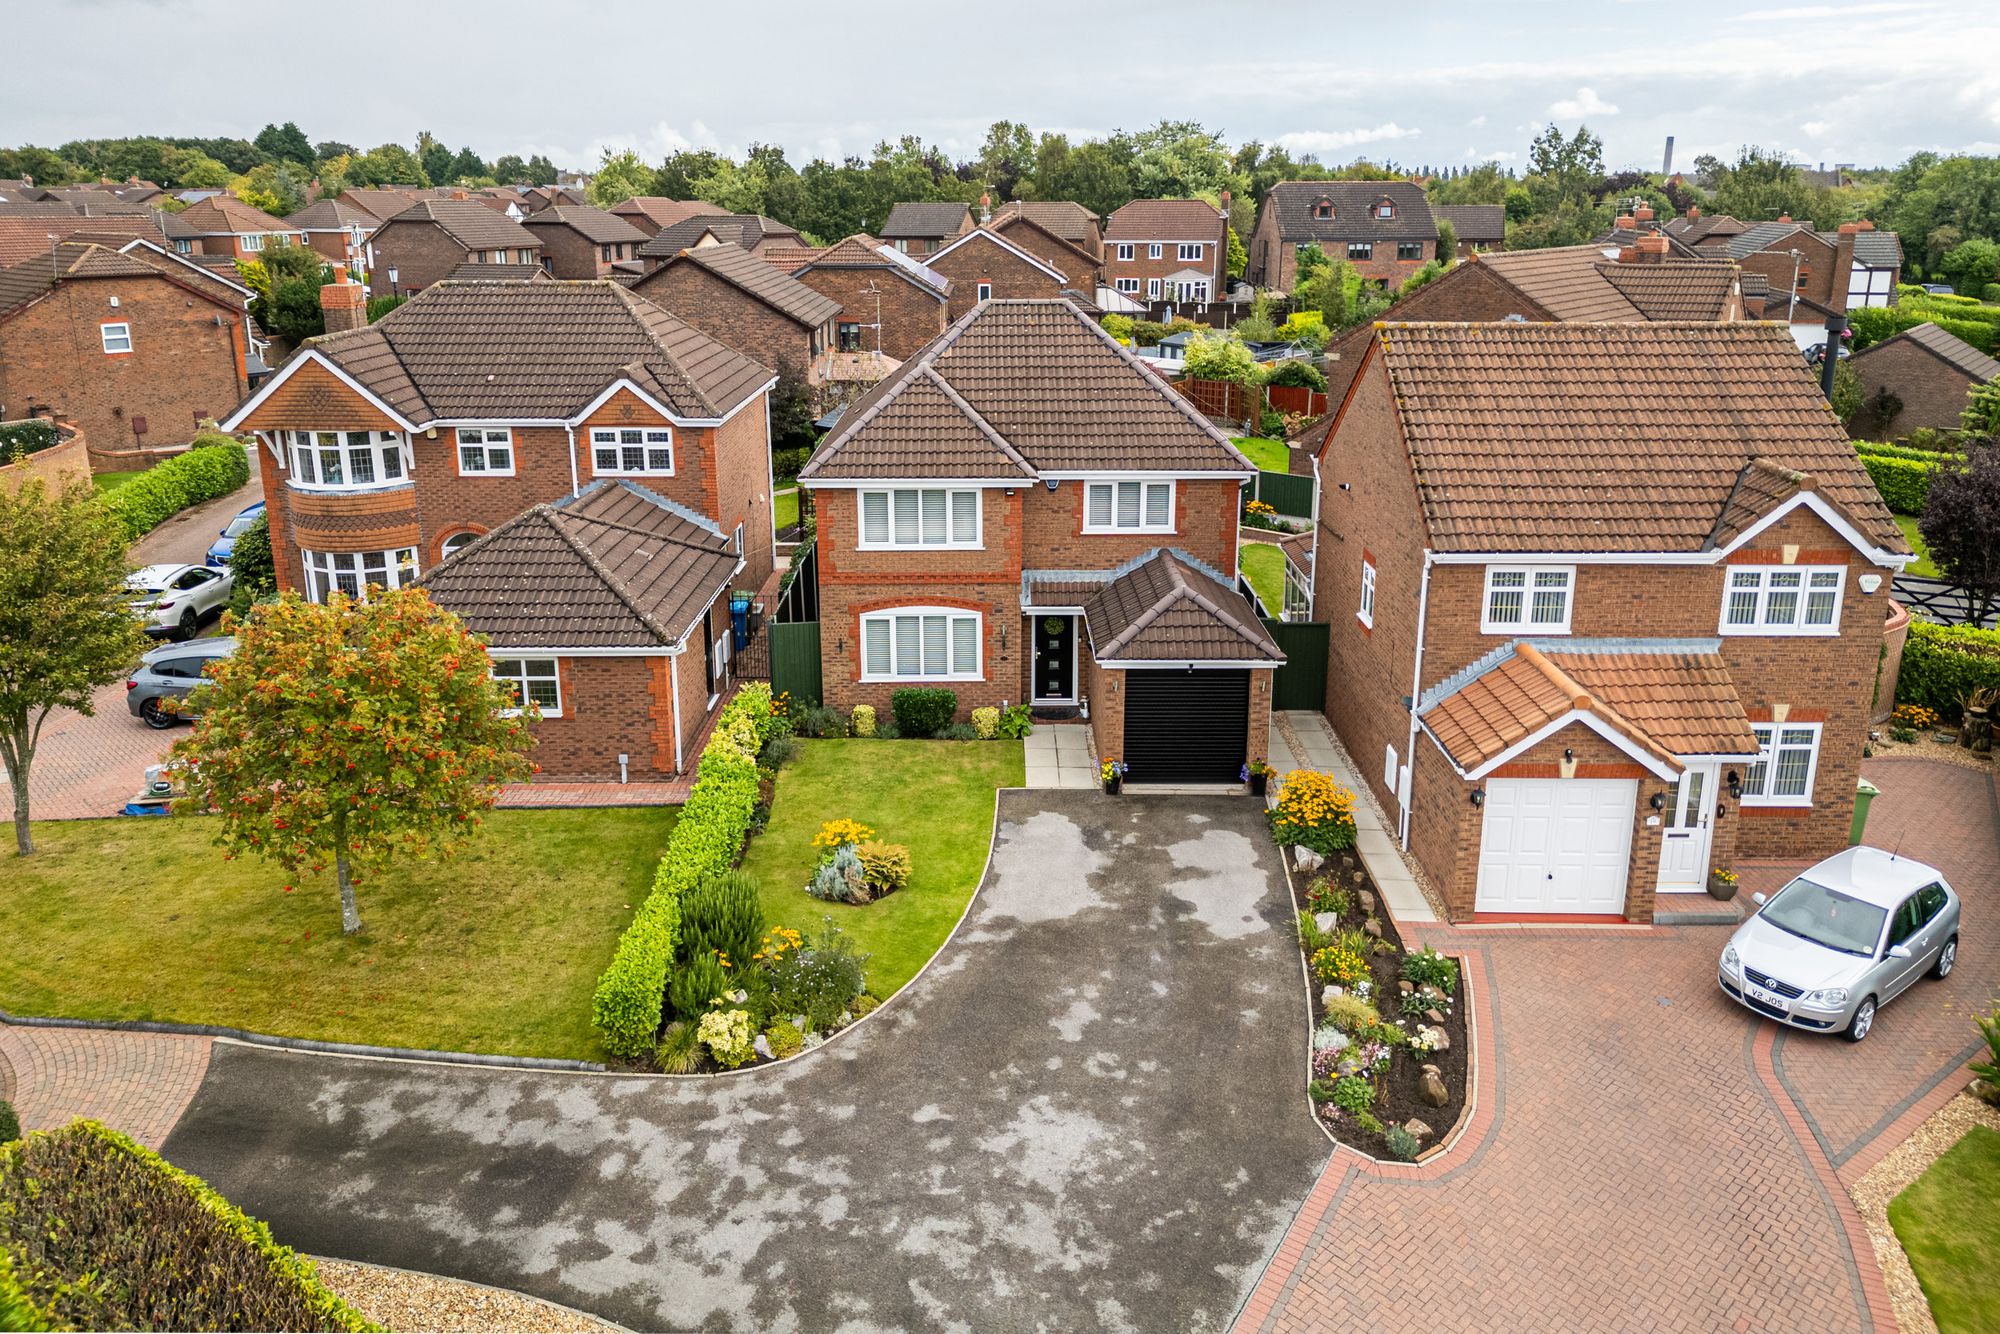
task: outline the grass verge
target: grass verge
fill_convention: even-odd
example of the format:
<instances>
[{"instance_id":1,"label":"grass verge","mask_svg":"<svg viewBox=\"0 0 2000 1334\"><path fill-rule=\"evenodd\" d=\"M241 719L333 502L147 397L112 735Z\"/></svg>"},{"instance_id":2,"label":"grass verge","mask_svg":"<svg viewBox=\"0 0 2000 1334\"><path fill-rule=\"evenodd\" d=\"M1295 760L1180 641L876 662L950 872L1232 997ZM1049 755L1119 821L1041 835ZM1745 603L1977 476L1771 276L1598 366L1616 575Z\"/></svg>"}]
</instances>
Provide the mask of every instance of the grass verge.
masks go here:
<instances>
[{"instance_id":1,"label":"grass verge","mask_svg":"<svg viewBox=\"0 0 2000 1334\"><path fill-rule=\"evenodd\" d=\"M144 475L144 470L124 471L102 472L94 474L93 482L99 495L108 494L119 489L138 477Z\"/></svg>"},{"instance_id":2,"label":"grass verge","mask_svg":"<svg viewBox=\"0 0 2000 1334\"><path fill-rule=\"evenodd\" d=\"M1888 1216L1918 1278L1942 1334L2000 1329L2000 1220L2000 1133L1977 1124L1888 1205Z\"/></svg>"},{"instance_id":3,"label":"grass verge","mask_svg":"<svg viewBox=\"0 0 2000 1334\"><path fill-rule=\"evenodd\" d=\"M1289 472L1289 447L1281 440L1263 437L1242 437L1233 439L1234 445L1250 459L1261 470L1283 473Z\"/></svg>"},{"instance_id":4,"label":"grass verge","mask_svg":"<svg viewBox=\"0 0 2000 1334\"><path fill-rule=\"evenodd\" d=\"M1261 542L1245 542L1239 546L1239 569L1257 593L1267 613L1275 618L1283 608L1284 558L1281 549L1273 544Z\"/></svg>"}]
</instances>

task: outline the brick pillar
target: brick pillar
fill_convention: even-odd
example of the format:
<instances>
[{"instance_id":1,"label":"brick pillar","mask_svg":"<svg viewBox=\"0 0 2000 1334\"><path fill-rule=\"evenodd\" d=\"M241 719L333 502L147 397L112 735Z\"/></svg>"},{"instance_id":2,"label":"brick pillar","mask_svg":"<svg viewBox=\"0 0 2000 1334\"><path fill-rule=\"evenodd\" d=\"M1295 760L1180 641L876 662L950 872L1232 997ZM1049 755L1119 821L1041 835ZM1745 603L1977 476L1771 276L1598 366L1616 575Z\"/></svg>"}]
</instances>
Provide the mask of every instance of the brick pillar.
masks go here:
<instances>
[{"instance_id":1,"label":"brick pillar","mask_svg":"<svg viewBox=\"0 0 2000 1334\"><path fill-rule=\"evenodd\" d=\"M1846 312L1856 238L1862 224L1850 222L1841 224L1838 230L1827 304L1832 309L1838 312Z\"/></svg>"},{"instance_id":2,"label":"brick pillar","mask_svg":"<svg viewBox=\"0 0 2000 1334\"><path fill-rule=\"evenodd\" d=\"M345 265L335 264L334 268L334 281L320 289L320 300L327 334L335 333L363 327L367 324L367 295L364 287L350 278Z\"/></svg>"}]
</instances>

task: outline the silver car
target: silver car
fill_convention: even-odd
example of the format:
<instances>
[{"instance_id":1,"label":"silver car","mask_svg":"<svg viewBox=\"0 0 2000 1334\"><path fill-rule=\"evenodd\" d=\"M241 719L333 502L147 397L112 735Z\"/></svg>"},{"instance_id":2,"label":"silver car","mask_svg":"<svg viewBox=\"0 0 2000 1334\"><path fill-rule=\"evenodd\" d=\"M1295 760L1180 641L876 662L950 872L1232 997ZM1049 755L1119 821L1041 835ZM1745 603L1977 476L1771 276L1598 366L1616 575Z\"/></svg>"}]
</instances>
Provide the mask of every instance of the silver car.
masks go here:
<instances>
[{"instance_id":1,"label":"silver car","mask_svg":"<svg viewBox=\"0 0 2000 1334\"><path fill-rule=\"evenodd\" d=\"M126 683L128 710L152 728L162 730L194 718L180 703L203 682L208 665L233 653L237 643L234 637L210 637L155 649L145 653Z\"/></svg>"},{"instance_id":2,"label":"silver car","mask_svg":"<svg viewBox=\"0 0 2000 1334\"><path fill-rule=\"evenodd\" d=\"M1798 1028L1841 1034L1859 1043L1871 1031L1878 1009L1926 974L1945 978L1956 964L1962 901L1934 867L1866 846L1850 848L1813 866L1772 896L1752 895L1760 909L1737 929L1721 957L1719 982L1725 993L1757 1013Z\"/></svg>"}]
</instances>

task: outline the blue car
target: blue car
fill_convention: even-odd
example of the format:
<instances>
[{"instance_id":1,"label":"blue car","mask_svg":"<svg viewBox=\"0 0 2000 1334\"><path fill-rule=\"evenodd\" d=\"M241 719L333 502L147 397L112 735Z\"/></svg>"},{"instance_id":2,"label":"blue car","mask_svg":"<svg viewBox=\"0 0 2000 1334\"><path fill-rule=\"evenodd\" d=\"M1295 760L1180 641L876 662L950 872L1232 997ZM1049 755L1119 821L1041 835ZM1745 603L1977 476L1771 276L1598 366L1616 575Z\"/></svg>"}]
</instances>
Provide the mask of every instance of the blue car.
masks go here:
<instances>
[{"instance_id":1,"label":"blue car","mask_svg":"<svg viewBox=\"0 0 2000 1334\"><path fill-rule=\"evenodd\" d=\"M265 502L257 502L242 511L232 519L208 550L205 564L218 569L227 567L237 538L265 514Z\"/></svg>"}]
</instances>

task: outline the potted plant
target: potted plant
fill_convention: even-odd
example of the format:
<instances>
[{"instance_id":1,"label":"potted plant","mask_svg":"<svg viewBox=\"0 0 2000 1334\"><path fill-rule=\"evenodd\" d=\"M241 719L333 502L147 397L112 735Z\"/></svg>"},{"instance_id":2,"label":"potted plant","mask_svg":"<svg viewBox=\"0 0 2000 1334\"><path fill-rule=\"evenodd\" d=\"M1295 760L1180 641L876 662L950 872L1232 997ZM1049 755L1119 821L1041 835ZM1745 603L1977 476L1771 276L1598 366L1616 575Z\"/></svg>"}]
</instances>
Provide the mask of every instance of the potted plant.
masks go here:
<instances>
[{"instance_id":1,"label":"potted plant","mask_svg":"<svg viewBox=\"0 0 2000 1334\"><path fill-rule=\"evenodd\" d=\"M1269 778L1275 770L1262 760L1248 762L1243 768L1239 778L1249 784L1250 792L1253 796L1262 797L1267 793Z\"/></svg>"},{"instance_id":2,"label":"potted plant","mask_svg":"<svg viewBox=\"0 0 2000 1334\"><path fill-rule=\"evenodd\" d=\"M1738 891L1738 877L1736 873L1726 868L1711 868L1707 884L1707 892L1714 899L1725 901L1733 899Z\"/></svg>"},{"instance_id":3,"label":"potted plant","mask_svg":"<svg viewBox=\"0 0 2000 1334\"><path fill-rule=\"evenodd\" d=\"M1106 759L1099 768L1103 790L1109 795L1117 795L1121 792L1123 777L1127 770L1126 764L1116 759Z\"/></svg>"}]
</instances>

